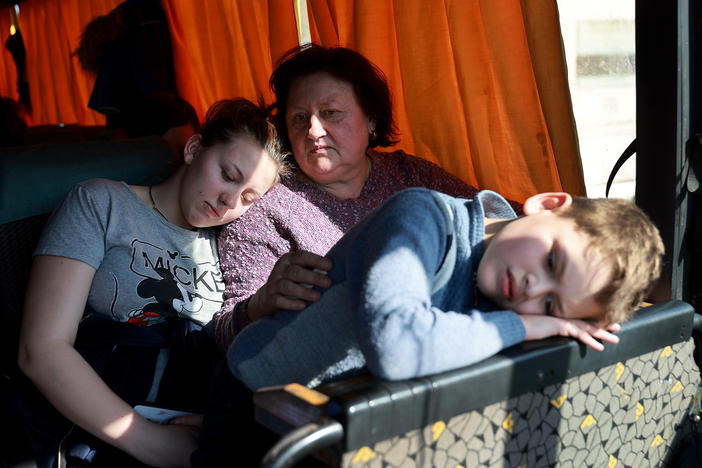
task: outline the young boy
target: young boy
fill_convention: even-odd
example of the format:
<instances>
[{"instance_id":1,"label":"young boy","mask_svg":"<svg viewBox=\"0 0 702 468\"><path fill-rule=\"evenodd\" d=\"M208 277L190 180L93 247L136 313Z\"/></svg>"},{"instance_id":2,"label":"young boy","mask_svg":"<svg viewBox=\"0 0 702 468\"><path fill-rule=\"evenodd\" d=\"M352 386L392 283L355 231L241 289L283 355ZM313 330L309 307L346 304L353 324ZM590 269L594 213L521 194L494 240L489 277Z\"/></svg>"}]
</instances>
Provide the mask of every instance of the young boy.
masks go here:
<instances>
[{"instance_id":1,"label":"young boy","mask_svg":"<svg viewBox=\"0 0 702 468\"><path fill-rule=\"evenodd\" d=\"M660 273L663 247L658 231L645 214L632 203L621 200L574 198L565 193L541 193L525 201L524 216L517 219L509 204L495 192L481 191L474 200L458 199L424 189L409 189L394 196L350 231L328 252L334 266L327 272L333 283L320 300L300 312L284 311L257 321L241 332L228 351L228 362L233 374L251 389L294 382L312 386L360 371L365 367L380 378L394 380L423 376L475 363L519 342L555 335L572 336L596 350L603 350L601 340L613 344L619 340L613 333L641 302Z\"/></svg>"}]
</instances>

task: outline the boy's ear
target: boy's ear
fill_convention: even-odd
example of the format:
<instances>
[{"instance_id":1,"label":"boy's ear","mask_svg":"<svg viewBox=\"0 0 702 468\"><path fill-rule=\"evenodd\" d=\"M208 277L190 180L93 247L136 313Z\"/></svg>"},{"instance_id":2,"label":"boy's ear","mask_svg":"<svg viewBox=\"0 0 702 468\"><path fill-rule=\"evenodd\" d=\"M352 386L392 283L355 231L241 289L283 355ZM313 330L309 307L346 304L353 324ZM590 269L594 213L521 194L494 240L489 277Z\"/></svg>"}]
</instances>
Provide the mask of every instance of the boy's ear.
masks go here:
<instances>
[{"instance_id":1,"label":"boy's ear","mask_svg":"<svg viewBox=\"0 0 702 468\"><path fill-rule=\"evenodd\" d=\"M201 149L201 135L196 133L191 136L187 141L184 148L183 155L185 165L190 165Z\"/></svg>"},{"instance_id":2,"label":"boy's ear","mask_svg":"<svg viewBox=\"0 0 702 468\"><path fill-rule=\"evenodd\" d=\"M556 211L560 209L568 208L572 203L572 197L570 194L563 192L543 192L529 198L524 202L523 211L525 215L531 215L546 211Z\"/></svg>"}]
</instances>

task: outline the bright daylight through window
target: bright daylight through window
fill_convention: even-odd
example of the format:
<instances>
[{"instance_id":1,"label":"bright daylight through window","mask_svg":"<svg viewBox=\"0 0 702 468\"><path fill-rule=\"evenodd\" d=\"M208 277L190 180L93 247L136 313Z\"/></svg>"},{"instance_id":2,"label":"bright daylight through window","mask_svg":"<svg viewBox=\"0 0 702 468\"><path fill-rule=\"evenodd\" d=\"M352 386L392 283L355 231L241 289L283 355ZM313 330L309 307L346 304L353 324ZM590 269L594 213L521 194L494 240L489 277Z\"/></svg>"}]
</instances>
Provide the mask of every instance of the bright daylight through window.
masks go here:
<instances>
[{"instance_id":1,"label":"bright daylight through window","mask_svg":"<svg viewBox=\"0 0 702 468\"><path fill-rule=\"evenodd\" d=\"M635 137L636 98L635 93L635 71L634 0L557 0L568 71L568 75L587 193L591 197L603 197L608 176L618 158ZM631 157L618 172L610 192L610 197L633 199L635 188L635 157Z\"/></svg>"}]
</instances>

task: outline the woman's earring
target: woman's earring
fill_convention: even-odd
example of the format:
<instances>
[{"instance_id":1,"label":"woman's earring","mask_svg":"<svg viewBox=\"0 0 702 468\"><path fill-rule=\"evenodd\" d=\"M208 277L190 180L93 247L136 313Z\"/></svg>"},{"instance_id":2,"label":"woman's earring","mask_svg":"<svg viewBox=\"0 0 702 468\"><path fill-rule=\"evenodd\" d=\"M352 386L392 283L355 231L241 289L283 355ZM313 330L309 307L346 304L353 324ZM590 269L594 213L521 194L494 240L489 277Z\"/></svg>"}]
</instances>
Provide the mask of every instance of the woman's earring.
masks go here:
<instances>
[{"instance_id":1,"label":"woman's earring","mask_svg":"<svg viewBox=\"0 0 702 468\"><path fill-rule=\"evenodd\" d=\"M369 142L371 142L375 140L377 136L376 132L373 128L373 130L370 130L369 135Z\"/></svg>"}]
</instances>

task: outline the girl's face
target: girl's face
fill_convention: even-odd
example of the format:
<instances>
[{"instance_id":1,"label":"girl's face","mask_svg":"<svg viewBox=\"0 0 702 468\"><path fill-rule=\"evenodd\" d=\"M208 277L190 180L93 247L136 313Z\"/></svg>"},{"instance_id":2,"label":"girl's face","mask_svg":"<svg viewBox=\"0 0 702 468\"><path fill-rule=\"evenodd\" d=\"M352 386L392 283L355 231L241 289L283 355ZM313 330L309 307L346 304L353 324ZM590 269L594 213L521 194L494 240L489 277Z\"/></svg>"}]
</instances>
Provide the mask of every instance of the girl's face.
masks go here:
<instances>
[{"instance_id":1,"label":"girl's face","mask_svg":"<svg viewBox=\"0 0 702 468\"><path fill-rule=\"evenodd\" d=\"M278 170L278 166L264 149L250 137L244 135L238 136L231 142L203 148L200 143L200 135L195 135L187 141L184 153L184 162L187 167L182 181L179 200L184 220L190 228L203 228L226 224L242 215L249 207L269 190L275 182Z\"/></svg>"}]
</instances>

